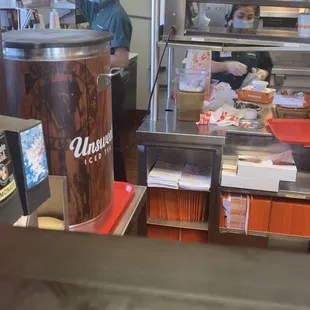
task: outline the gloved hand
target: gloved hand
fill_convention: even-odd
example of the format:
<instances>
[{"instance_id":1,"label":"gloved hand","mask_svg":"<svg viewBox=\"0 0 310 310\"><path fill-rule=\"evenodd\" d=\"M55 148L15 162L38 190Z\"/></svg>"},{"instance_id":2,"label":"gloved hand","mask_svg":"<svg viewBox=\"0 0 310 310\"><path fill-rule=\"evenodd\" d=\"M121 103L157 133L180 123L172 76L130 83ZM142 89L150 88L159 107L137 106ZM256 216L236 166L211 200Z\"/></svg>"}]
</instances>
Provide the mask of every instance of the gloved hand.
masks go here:
<instances>
[{"instance_id":1,"label":"gloved hand","mask_svg":"<svg viewBox=\"0 0 310 310\"><path fill-rule=\"evenodd\" d=\"M248 70L247 66L239 62L235 61L227 61L226 63L225 61L225 66L226 70L225 71L235 76L241 76L245 75L248 71Z\"/></svg>"},{"instance_id":2,"label":"gloved hand","mask_svg":"<svg viewBox=\"0 0 310 310\"><path fill-rule=\"evenodd\" d=\"M253 68L252 71L253 74L257 75L257 77L261 80L265 80L268 76L269 75L268 71L261 69L257 69Z\"/></svg>"}]
</instances>

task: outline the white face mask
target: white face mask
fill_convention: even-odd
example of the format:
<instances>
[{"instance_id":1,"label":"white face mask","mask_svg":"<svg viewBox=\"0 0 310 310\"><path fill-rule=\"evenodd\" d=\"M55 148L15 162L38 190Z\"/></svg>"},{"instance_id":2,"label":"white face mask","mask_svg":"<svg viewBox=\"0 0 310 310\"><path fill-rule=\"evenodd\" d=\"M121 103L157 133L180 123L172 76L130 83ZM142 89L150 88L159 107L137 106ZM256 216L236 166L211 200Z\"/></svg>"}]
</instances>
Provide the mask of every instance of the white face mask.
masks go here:
<instances>
[{"instance_id":1,"label":"white face mask","mask_svg":"<svg viewBox=\"0 0 310 310\"><path fill-rule=\"evenodd\" d=\"M233 28L240 28L247 29L254 28L254 20L250 21L243 20L238 18L239 17L234 17L233 22Z\"/></svg>"},{"instance_id":2,"label":"white face mask","mask_svg":"<svg viewBox=\"0 0 310 310\"><path fill-rule=\"evenodd\" d=\"M100 1L102 0L89 0L89 2L98 3L102 2Z\"/></svg>"}]
</instances>

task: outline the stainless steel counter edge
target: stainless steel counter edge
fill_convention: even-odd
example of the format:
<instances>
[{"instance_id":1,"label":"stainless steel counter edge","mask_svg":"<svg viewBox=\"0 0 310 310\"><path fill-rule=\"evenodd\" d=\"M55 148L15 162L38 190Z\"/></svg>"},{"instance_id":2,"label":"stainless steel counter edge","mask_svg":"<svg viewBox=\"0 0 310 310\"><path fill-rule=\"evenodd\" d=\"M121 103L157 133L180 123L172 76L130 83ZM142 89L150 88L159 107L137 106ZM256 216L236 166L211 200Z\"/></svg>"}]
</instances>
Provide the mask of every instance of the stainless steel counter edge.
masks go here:
<instances>
[{"instance_id":1,"label":"stainless steel counter edge","mask_svg":"<svg viewBox=\"0 0 310 310\"><path fill-rule=\"evenodd\" d=\"M135 190L134 195L130 203L122 215L118 223L113 232L113 235L118 235L123 236L125 233L133 217L138 210L139 208L143 207L143 206L146 201L146 193L147 187L143 186L134 186Z\"/></svg>"},{"instance_id":2,"label":"stainless steel counter edge","mask_svg":"<svg viewBox=\"0 0 310 310\"><path fill-rule=\"evenodd\" d=\"M138 55L140 54L134 53L129 53L129 64L131 64L138 60Z\"/></svg>"},{"instance_id":3,"label":"stainless steel counter edge","mask_svg":"<svg viewBox=\"0 0 310 310\"><path fill-rule=\"evenodd\" d=\"M233 126L225 127L221 127L214 124L208 125L197 125L193 122L183 122L177 120L175 104L164 95L159 103L159 118L156 122L152 122L148 117L137 131L137 140L138 144L159 143L171 144L200 145L202 149L212 146L224 146L226 141L227 134L266 136L272 137L273 135L266 130L266 128L260 129L244 129ZM266 106L261 113L262 117L260 121L265 122L266 118L271 118L272 112L270 106Z\"/></svg>"}]
</instances>

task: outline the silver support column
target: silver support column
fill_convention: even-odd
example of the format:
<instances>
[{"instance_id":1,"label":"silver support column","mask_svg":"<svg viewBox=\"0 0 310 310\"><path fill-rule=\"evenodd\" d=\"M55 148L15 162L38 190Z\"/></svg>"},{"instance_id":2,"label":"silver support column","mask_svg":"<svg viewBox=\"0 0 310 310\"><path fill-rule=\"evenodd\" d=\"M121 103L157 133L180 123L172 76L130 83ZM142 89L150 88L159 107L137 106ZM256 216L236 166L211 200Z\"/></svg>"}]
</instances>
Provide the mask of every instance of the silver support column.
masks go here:
<instances>
[{"instance_id":1,"label":"silver support column","mask_svg":"<svg viewBox=\"0 0 310 310\"><path fill-rule=\"evenodd\" d=\"M173 47L169 47L168 49L168 53L167 72L167 99L170 99L172 94L173 89L174 71L174 49Z\"/></svg>"},{"instance_id":2,"label":"silver support column","mask_svg":"<svg viewBox=\"0 0 310 310\"><path fill-rule=\"evenodd\" d=\"M159 48L157 43L159 38L159 32L160 10L160 0L152 0L152 9L151 42L151 90L153 86L156 78L156 73L158 68L159 56ZM151 101L150 112L150 117L153 122L157 120L158 116L158 83L156 83L154 90L153 97Z\"/></svg>"}]
</instances>

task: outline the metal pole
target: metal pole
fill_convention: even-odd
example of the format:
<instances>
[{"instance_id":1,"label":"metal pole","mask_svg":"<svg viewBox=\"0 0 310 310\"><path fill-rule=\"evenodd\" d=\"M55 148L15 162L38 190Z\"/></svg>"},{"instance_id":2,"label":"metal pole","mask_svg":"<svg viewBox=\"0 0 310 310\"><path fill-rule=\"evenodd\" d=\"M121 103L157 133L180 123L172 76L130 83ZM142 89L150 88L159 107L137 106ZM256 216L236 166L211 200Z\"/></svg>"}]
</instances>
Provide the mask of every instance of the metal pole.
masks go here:
<instances>
[{"instance_id":1,"label":"metal pole","mask_svg":"<svg viewBox=\"0 0 310 310\"><path fill-rule=\"evenodd\" d=\"M159 37L159 31L160 9L160 5L159 0L152 0L152 14L151 37L151 90L156 79L156 73L158 68L159 56L159 49L157 44ZM150 111L150 115L151 121L156 121L158 116L158 83L156 83L154 90L153 97L151 101Z\"/></svg>"},{"instance_id":2,"label":"metal pole","mask_svg":"<svg viewBox=\"0 0 310 310\"><path fill-rule=\"evenodd\" d=\"M2 45L2 37L1 24L0 27L0 113L2 114L7 107L7 97L5 81L4 70L3 48Z\"/></svg>"},{"instance_id":3,"label":"metal pole","mask_svg":"<svg viewBox=\"0 0 310 310\"><path fill-rule=\"evenodd\" d=\"M167 72L167 98L170 99L172 94L173 87L174 73L174 49L173 47L169 47L168 49L168 53Z\"/></svg>"}]
</instances>

